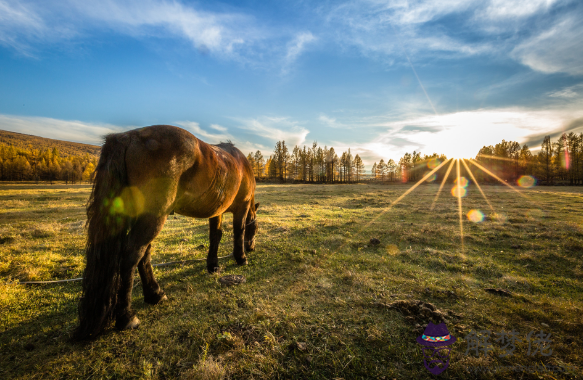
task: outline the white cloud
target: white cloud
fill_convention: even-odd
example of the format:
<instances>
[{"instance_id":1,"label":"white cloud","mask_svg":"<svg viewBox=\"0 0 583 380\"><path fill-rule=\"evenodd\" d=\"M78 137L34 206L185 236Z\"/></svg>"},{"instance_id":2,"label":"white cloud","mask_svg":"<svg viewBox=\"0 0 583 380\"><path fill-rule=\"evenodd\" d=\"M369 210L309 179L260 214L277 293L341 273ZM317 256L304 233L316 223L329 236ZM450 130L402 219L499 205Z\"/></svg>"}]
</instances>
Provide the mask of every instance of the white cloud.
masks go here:
<instances>
[{"instance_id":1,"label":"white cloud","mask_svg":"<svg viewBox=\"0 0 583 380\"><path fill-rule=\"evenodd\" d=\"M287 49L287 53L285 57L282 69L282 73L285 74L289 71L290 66L295 62L305 49L306 45L316 40L316 39L311 32L300 32L294 39L288 43Z\"/></svg>"},{"instance_id":2,"label":"white cloud","mask_svg":"<svg viewBox=\"0 0 583 380\"><path fill-rule=\"evenodd\" d=\"M141 127L142 126L128 126L124 127L103 123L94 123L72 120L63 120L44 117L22 116L0 114L0 129L20 133L67 141L96 145L100 146L103 142L103 137L110 133L117 133ZM265 154L269 154L270 149L261 144L238 138L227 132L227 128L214 124L210 126L212 129L219 130L224 133L215 134L208 132L200 127L199 123L190 121L182 121L175 124L193 133L197 137L210 144L216 144L230 140L246 155L252 151L260 150Z\"/></svg>"},{"instance_id":3,"label":"white cloud","mask_svg":"<svg viewBox=\"0 0 583 380\"><path fill-rule=\"evenodd\" d=\"M222 54L229 54L239 45L247 43L254 38L253 26L248 18L242 15L223 13L204 12L178 2L147 0L118 2L109 0L94 2L71 0L73 7L85 18L94 22L102 23L117 31L140 35L160 34L157 28L174 35L188 40L196 47L204 51Z\"/></svg>"},{"instance_id":4,"label":"white cloud","mask_svg":"<svg viewBox=\"0 0 583 380\"><path fill-rule=\"evenodd\" d=\"M235 141L234 137L230 134L226 132L227 129L219 126L222 130L217 129L215 123L210 127L224 133L214 133L208 132L200 127L199 122L185 121L177 121L176 124L188 130L193 133L196 137L200 138L201 136L204 137L203 141L213 144L217 144L221 142L225 142L228 140Z\"/></svg>"},{"instance_id":5,"label":"white cloud","mask_svg":"<svg viewBox=\"0 0 583 380\"><path fill-rule=\"evenodd\" d=\"M0 129L21 133L39 136L53 139L99 145L103 142L103 136L110 133L120 132L131 128L126 128L104 123L90 123L81 121L69 120L62 120L44 117L5 115L0 114Z\"/></svg>"},{"instance_id":6,"label":"white cloud","mask_svg":"<svg viewBox=\"0 0 583 380\"><path fill-rule=\"evenodd\" d=\"M513 107L455 112L441 115L429 114L418 116L407 115L403 116L387 115L385 121L379 121L381 114L374 120L353 121L367 136L362 143L349 142L339 139L331 144L340 152L351 148L352 152L361 156L368 167L382 158L386 161L392 158L397 162L406 152L419 151L423 154L442 153L450 157L474 157L483 146L494 145L504 140L516 141L522 144L527 143L531 149L537 150L543 135L559 135L564 132L583 132L583 95L576 98L563 99L545 108L534 109L523 107Z\"/></svg>"},{"instance_id":7,"label":"white cloud","mask_svg":"<svg viewBox=\"0 0 583 380\"><path fill-rule=\"evenodd\" d=\"M527 17L537 13L547 11L552 5L561 0L491 0L484 12L480 12L479 16L485 16L491 19L504 19L522 17Z\"/></svg>"},{"instance_id":8,"label":"white cloud","mask_svg":"<svg viewBox=\"0 0 583 380\"><path fill-rule=\"evenodd\" d=\"M301 126L296 122L284 117L268 117L264 116L256 119L235 119L242 123L241 128L251 132L259 137L275 142L280 141L286 141L287 145L292 147L296 145L300 145L304 143L309 131Z\"/></svg>"},{"instance_id":9,"label":"white cloud","mask_svg":"<svg viewBox=\"0 0 583 380\"><path fill-rule=\"evenodd\" d=\"M35 52L51 44L67 42L86 41L104 31L145 40L154 38L186 41L201 53L239 62L250 66L277 70L287 74L298 59L316 38L310 31L298 31L294 27L278 28L269 27L265 20L258 20L249 13L226 11L207 11L201 4L163 0L129 0L123 1L105 0L96 2L81 0L68 0L61 2L40 2L8 0L0 0L0 45L10 46L24 55L34 56Z\"/></svg>"},{"instance_id":10,"label":"white cloud","mask_svg":"<svg viewBox=\"0 0 583 380\"><path fill-rule=\"evenodd\" d=\"M561 121L554 112L514 109L479 110L438 115L432 115L396 122L386 123L390 130L378 137L380 148L383 146L390 147L399 151L399 158L405 151L420 150L426 154L435 153L444 153L450 157L474 157L481 147L487 145L495 145L503 139L521 142L527 135L545 130L560 125ZM406 126L413 126L420 127L414 135L401 129ZM395 145L394 140L406 139L412 143L403 146Z\"/></svg>"},{"instance_id":11,"label":"white cloud","mask_svg":"<svg viewBox=\"0 0 583 380\"><path fill-rule=\"evenodd\" d=\"M364 1L348 1L330 8L326 14L327 26L334 31L327 35L346 48L356 47L363 55L381 59L392 65L405 52L420 59L427 56L449 59L484 54L502 56L517 60L539 72L564 72L579 76L583 71L583 25L579 22L580 12L566 12L562 5L573 1L567 0L465 0L435 1L431 0L391 1L368 0ZM398 60L405 64L405 59Z\"/></svg>"},{"instance_id":12,"label":"white cloud","mask_svg":"<svg viewBox=\"0 0 583 380\"><path fill-rule=\"evenodd\" d=\"M563 72L574 75L583 75L583 25L580 21L579 17L573 16L567 16L548 29L537 35L521 43L515 47L512 53L519 61L535 70L547 73Z\"/></svg>"},{"instance_id":13,"label":"white cloud","mask_svg":"<svg viewBox=\"0 0 583 380\"><path fill-rule=\"evenodd\" d=\"M203 11L194 6L175 1L155 0L136 0L120 1L106 0L95 2L80 0L70 0L59 3L49 3L18 2L7 0L0 0L0 43L11 46L24 54L33 47L48 42L58 42L75 37L86 37L97 31L108 30L135 37L179 38L188 41L201 52L229 58L239 58L242 53L251 54L254 45L266 38L266 31L257 27L253 18L242 14Z\"/></svg>"},{"instance_id":14,"label":"white cloud","mask_svg":"<svg viewBox=\"0 0 583 380\"><path fill-rule=\"evenodd\" d=\"M258 150L262 151L263 154L267 153L271 150L261 144L248 141L228 132L228 128L216 124L212 124L208 127L221 133L212 133L202 128L198 122L188 121L180 121L175 124L192 133L206 143L213 144L230 141L242 152L246 155L250 152L254 152Z\"/></svg>"},{"instance_id":15,"label":"white cloud","mask_svg":"<svg viewBox=\"0 0 583 380\"><path fill-rule=\"evenodd\" d=\"M225 127L221 126L217 124L211 124L210 127L211 128L222 132L226 132L228 129Z\"/></svg>"},{"instance_id":16,"label":"white cloud","mask_svg":"<svg viewBox=\"0 0 583 380\"><path fill-rule=\"evenodd\" d=\"M60 40L69 38L76 33L66 26L62 24L50 25L44 20L41 10L31 5L24 2L5 0L0 0L0 44L11 47L23 54L29 56L35 56L34 48L30 45L33 43Z\"/></svg>"},{"instance_id":17,"label":"white cloud","mask_svg":"<svg viewBox=\"0 0 583 380\"><path fill-rule=\"evenodd\" d=\"M336 118L327 116L326 114L321 114L318 118L318 120L324 124L326 126L332 128L348 129L350 128L347 124L338 122Z\"/></svg>"},{"instance_id":18,"label":"white cloud","mask_svg":"<svg viewBox=\"0 0 583 380\"><path fill-rule=\"evenodd\" d=\"M554 98L573 99L581 97L583 95L579 92L583 89L583 84L578 84L578 85L567 87L560 90L554 91L548 94L548 96Z\"/></svg>"}]
</instances>

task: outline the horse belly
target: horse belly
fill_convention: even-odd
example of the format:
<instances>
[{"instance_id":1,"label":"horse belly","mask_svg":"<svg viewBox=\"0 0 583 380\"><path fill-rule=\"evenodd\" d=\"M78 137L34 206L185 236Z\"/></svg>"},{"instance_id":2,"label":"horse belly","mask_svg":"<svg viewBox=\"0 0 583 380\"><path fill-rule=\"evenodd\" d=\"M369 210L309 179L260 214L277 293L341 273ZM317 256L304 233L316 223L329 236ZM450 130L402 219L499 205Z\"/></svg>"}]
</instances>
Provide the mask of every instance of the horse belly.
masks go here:
<instances>
[{"instance_id":1,"label":"horse belly","mask_svg":"<svg viewBox=\"0 0 583 380\"><path fill-rule=\"evenodd\" d=\"M223 214L230 206L234 197L227 197L223 194L214 194L200 197L185 197L178 202L174 211L181 215L197 218L211 218Z\"/></svg>"}]
</instances>

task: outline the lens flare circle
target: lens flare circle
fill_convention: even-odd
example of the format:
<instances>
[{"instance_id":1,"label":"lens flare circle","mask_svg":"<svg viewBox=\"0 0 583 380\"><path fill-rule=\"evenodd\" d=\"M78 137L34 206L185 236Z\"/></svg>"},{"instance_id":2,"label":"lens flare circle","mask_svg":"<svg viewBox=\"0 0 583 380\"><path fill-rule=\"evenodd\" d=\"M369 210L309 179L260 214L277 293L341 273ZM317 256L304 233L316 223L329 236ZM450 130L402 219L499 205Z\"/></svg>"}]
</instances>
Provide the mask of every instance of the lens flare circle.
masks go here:
<instances>
[{"instance_id":1,"label":"lens flare circle","mask_svg":"<svg viewBox=\"0 0 583 380\"><path fill-rule=\"evenodd\" d=\"M469 179L468 181L465 177L461 176L460 178L459 176L459 183L460 187L464 188L464 189L468 187L469 183ZM454 181L455 186L457 186L458 185L458 181L457 177Z\"/></svg>"},{"instance_id":2,"label":"lens flare circle","mask_svg":"<svg viewBox=\"0 0 583 380\"><path fill-rule=\"evenodd\" d=\"M460 197L462 198L466 196L467 192L466 188L462 187L454 186L451 191L452 196L456 197Z\"/></svg>"},{"instance_id":3,"label":"lens flare circle","mask_svg":"<svg viewBox=\"0 0 583 380\"><path fill-rule=\"evenodd\" d=\"M520 177L517 182L519 187L526 188L530 188L536 185L536 178L533 177L529 175L524 175Z\"/></svg>"},{"instance_id":4,"label":"lens flare circle","mask_svg":"<svg viewBox=\"0 0 583 380\"><path fill-rule=\"evenodd\" d=\"M435 158L430 159L427 163L427 167L430 169L434 169L440 165L441 164L441 160L440 159L435 157Z\"/></svg>"},{"instance_id":5,"label":"lens flare circle","mask_svg":"<svg viewBox=\"0 0 583 380\"><path fill-rule=\"evenodd\" d=\"M467 216L468 220L473 221L471 222L477 223L482 222L484 219L484 214L479 210L475 209L468 211Z\"/></svg>"},{"instance_id":6,"label":"lens flare circle","mask_svg":"<svg viewBox=\"0 0 583 380\"><path fill-rule=\"evenodd\" d=\"M427 178L426 182L432 182L436 180L437 176L435 173L431 175ZM428 171L425 175L429 174L429 173Z\"/></svg>"}]
</instances>

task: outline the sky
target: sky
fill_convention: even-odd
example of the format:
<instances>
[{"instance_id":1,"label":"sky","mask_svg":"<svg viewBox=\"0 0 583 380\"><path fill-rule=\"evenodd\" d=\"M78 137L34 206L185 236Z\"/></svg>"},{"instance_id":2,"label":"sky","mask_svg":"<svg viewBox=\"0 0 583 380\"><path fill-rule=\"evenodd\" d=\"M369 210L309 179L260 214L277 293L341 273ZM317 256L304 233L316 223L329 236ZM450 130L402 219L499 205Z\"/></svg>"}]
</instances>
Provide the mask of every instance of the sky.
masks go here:
<instances>
[{"instance_id":1,"label":"sky","mask_svg":"<svg viewBox=\"0 0 583 380\"><path fill-rule=\"evenodd\" d=\"M246 154L258 150L269 157L277 140L285 140L287 145L333 146L338 153L350 148L353 155L359 154L368 169L382 158L398 160L405 152L438 153L453 157L474 157L482 146L493 145L507 139L538 149L545 134L555 139L564 132L583 132L583 1L577 0L405 1L323 1L164 1L160 0L118 1L51 0L37 1L0 0L0 129L58 139L100 145L104 134L157 124L178 125L209 144L230 140Z\"/></svg>"}]
</instances>

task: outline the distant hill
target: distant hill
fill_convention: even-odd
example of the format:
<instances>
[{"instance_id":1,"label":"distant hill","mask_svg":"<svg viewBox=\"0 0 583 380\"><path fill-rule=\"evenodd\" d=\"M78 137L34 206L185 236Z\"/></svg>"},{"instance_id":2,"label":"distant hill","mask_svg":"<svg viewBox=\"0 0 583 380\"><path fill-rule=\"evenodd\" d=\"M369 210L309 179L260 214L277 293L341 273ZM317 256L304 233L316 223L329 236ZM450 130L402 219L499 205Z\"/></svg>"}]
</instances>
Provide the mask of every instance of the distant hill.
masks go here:
<instances>
[{"instance_id":1,"label":"distant hill","mask_svg":"<svg viewBox=\"0 0 583 380\"><path fill-rule=\"evenodd\" d=\"M57 148L61 157L78 156L82 157L86 154L92 157L99 157L101 147L98 146L52 139L31 135L1 130L0 131L0 144L11 145L23 149L29 149L29 145L34 149L44 150L50 148Z\"/></svg>"}]
</instances>

